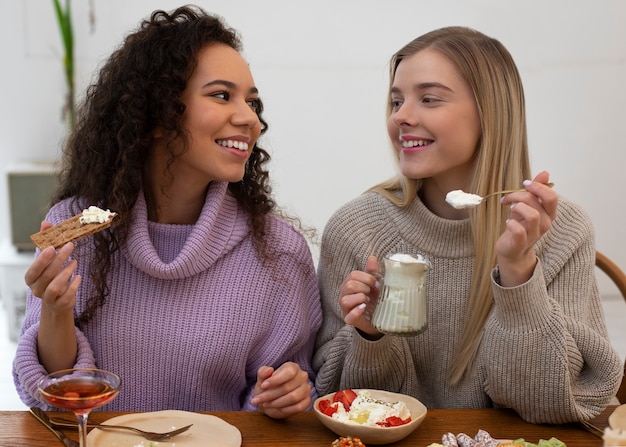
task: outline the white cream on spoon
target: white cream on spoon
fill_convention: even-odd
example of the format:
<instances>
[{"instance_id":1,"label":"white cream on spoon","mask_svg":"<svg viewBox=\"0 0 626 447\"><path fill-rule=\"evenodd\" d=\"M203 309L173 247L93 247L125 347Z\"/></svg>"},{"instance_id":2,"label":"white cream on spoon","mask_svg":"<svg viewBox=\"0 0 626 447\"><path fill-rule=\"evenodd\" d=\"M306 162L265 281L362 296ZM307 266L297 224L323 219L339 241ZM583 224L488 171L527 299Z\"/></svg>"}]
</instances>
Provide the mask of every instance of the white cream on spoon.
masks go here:
<instances>
[{"instance_id":1,"label":"white cream on spoon","mask_svg":"<svg viewBox=\"0 0 626 447\"><path fill-rule=\"evenodd\" d=\"M446 198L446 202L453 207L457 209L462 209L479 205L483 201L483 197L475 194L465 192L461 190L454 190L447 193Z\"/></svg>"},{"instance_id":2,"label":"white cream on spoon","mask_svg":"<svg viewBox=\"0 0 626 447\"><path fill-rule=\"evenodd\" d=\"M461 190L454 190L447 193L446 198L446 202L454 208L459 209L474 207L483 202L486 198L497 195L506 194L514 192L522 192L527 190L524 187L519 189L513 189L493 192L483 197L475 194L465 192ZM555 185L551 182L545 185L551 188Z\"/></svg>"}]
</instances>

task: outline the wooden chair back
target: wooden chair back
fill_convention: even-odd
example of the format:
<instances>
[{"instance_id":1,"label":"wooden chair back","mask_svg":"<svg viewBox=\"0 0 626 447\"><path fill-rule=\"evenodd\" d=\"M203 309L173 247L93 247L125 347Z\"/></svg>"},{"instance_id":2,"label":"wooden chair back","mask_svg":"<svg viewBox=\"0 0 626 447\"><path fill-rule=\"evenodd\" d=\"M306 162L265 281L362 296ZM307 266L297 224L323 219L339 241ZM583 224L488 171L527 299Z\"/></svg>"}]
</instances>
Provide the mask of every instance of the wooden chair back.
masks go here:
<instances>
[{"instance_id":1,"label":"wooden chair back","mask_svg":"<svg viewBox=\"0 0 626 447\"><path fill-rule=\"evenodd\" d=\"M611 260L605 255L597 251L596 254L596 266L601 270L614 282L626 302L626 274ZM626 362L624 368L624 377L616 396L621 405L622 404L626 403Z\"/></svg>"}]
</instances>

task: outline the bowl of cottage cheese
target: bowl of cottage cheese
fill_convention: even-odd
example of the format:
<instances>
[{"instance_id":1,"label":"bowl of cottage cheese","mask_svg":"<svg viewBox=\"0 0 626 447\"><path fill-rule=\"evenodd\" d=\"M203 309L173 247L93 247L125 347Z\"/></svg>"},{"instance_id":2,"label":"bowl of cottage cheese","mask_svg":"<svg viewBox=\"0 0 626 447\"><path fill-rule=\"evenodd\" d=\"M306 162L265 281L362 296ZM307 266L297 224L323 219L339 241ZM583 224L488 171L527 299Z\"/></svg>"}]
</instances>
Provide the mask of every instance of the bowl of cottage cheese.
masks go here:
<instances>
[{"instance_id":1,"label":"bowl of cottage cheese","mask_svg":"<svg viewBox=\"0 0 626 447\"><path fill-rule=\"evenodd\" d=\"M358 438L367 445L387 444L399 441L407 436L421 424L427 413L426 407L418 400L410 396L386 391L369 389L355 389L353 390L343 390L320 397L314 402L314 411L319 420L329 429L340 436L350 436Z\"/></svg>"}]
</instances>

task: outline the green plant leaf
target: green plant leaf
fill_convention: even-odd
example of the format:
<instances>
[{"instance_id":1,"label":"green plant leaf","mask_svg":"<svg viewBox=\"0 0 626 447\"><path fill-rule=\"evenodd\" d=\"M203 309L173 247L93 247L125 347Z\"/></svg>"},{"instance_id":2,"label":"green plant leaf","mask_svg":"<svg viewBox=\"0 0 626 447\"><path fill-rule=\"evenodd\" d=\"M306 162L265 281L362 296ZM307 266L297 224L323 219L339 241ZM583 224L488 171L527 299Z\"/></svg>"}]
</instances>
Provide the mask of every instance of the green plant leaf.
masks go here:
<instances>
[{"instance_id":1,"label":"green plant leaf","mask_svg":"<svg viewBox=\"0 0 626 447\"><path fill-rule=\"evenodd\" d=\"M64 9L61 5L60 0L53 0L54 8L64 50L63 64L67 87L68 87L66 106L67 116L70 128L74 126L75 91L74 82L74 42L73 29L71 15L71 0L66 0Z\"/></svg>"}]
</instances>

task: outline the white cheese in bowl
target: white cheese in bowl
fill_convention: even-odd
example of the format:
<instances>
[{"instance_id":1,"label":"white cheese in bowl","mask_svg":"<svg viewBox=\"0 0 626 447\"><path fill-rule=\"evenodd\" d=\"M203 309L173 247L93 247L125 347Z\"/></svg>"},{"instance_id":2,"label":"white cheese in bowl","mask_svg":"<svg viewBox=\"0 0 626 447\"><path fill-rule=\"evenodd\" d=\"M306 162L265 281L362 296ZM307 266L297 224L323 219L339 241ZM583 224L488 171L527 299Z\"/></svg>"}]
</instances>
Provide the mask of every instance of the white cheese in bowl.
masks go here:
<instances>
[{"instance_id":1,"label":"white cheese in bowl","mask_svg":"<svg viewBox=\"0 0 626 447\"><path fill-rule=\"evenodd\" d=\"M370 392L362 390L357 392L357 396L350 406L350 410L347 412L342 404L337 405L338 409L331 417L342 422L367 426L379 426L379 423L384 423L387 418L394 416L404 420L411 417L410 411L402 401L388 402L371 397Z\"/></svg>"}]
</instances>

